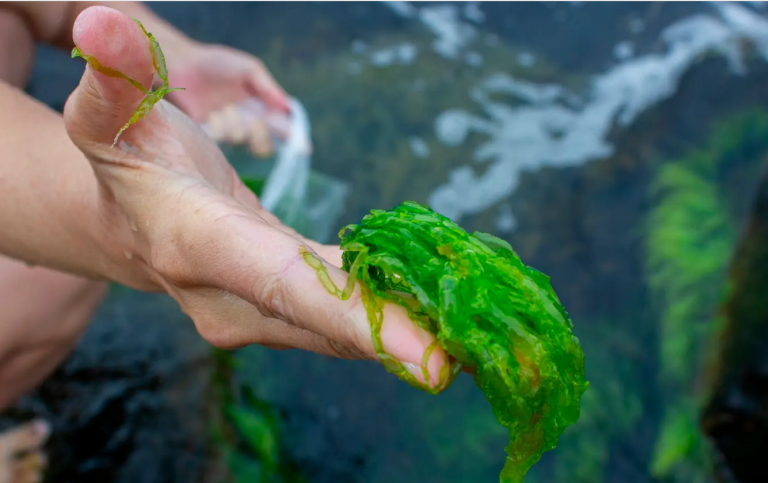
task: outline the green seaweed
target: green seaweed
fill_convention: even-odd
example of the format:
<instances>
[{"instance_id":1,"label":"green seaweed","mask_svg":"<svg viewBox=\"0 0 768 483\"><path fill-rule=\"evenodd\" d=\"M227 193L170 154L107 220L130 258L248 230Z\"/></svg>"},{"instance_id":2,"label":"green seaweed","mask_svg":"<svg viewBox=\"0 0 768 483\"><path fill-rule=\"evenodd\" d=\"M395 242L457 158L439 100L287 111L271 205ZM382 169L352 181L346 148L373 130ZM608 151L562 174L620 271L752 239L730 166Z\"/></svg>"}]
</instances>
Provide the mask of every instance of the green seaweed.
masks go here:
<instances>
[{"instance_id":1,"label":"green seaweed","mask_svg":"<svg viewBox=\"0 0 768 483\"><path fill-rule=\"evenodd\" d=\"M690 482L708 480L708 451L698 427L697 415L702 403L701 387L697 387L697 378L707 362L705 348L723 324L717 310L725 294L726 285L724 276L736 238L737 229L733 220L733 198L722 182L725 173L737 163L748 163L750 167L768 147L768 115L760 110L740 114L718 124L706 146L672 162L662 165L650 189L657 202L648 219L647 251L648 255L647 270L648 284L660 311L660 385L665 397L665 408L651 463L651 474L658 478Z\"/></svg>"},{"instance_id":2,"label":"green seaweed","mask_svg":"<svg viewBox=\"0 0 768 483\"><path fill-rule=\"evenodd\" d=\"M218 481L230 483L306 483L300 467L286 455L280 416L275 407L257 397L252 387L247 384L237 382L235 375L238 363L237 352L223 350L212 348L214 362L211 380L214 398L216 406L210 424L211 440L225 467L221 469Z\"/></svg>"},{"instance_id":3,"label":"green seaweed","mask_svg":"<svg viewBox=\"0 0 768 483\"><path fill-rule=\"evenodd\" d=\"M156 73L162 81L162 85L157 90L147 89L139 82L117 70L104 65L92 55L84 54L76 45L71 52L71 58L83 58L92 69L106 76L125 80L145 95L127 123L119 130L114 139L112 146L116 144L121 134L129 127L144 118L159 101L167 94L174 91L184 90L184 88L169 88L168 75L164 54L159 44L153 35L147 31L139 20L132 18L149 40L150 53Z\"/></svg>"},{"instance_id":4,"label":"green seaweed","mask_svg":"<svg viewBox=\"0 0 768 483\"><path fill-rule=\"evenodd\" d=\"M579 342L572 332L572 323L551 287L547 276L524 264L507 242L488 234L477 232L469 234L450 220L415 202L405 202L390 211L374 210L357 225L349 225L340 232L344 268L350 275L346 287L339 289L330 281L323 264L306 249L301 251L308 264L318 272L318 278L330 293L343 299L349 298L358 279L371 328L374 348L386 369L416 387L435 395L445 389L464 367L472 369L476 383L485 394L499 423L508 429L510 438L505 465L500 476L501 482L519 483L544 452L555 447L562 432L579 418L581 397L588 385L584 376L584 356ZM427 349L422 360L423 383L410 373L401 362L386 352L381 341L384 302L396 303L404 307L415 324L435 335L438 343L450 357L440 373L438 383L430 386L426 364L435 345Z\"/></svg>"},{"instance_id":5,"label":"green seaweed","mask_svg":"<svg viewBox=\"0 0 768 483\"><path fill-rule=\"evenodd\" d=\"M258 198L263 190L266 183L266 179L252 176L241 175L240 178L244 185L250 189Z\"/></svg>"}]
</instances>

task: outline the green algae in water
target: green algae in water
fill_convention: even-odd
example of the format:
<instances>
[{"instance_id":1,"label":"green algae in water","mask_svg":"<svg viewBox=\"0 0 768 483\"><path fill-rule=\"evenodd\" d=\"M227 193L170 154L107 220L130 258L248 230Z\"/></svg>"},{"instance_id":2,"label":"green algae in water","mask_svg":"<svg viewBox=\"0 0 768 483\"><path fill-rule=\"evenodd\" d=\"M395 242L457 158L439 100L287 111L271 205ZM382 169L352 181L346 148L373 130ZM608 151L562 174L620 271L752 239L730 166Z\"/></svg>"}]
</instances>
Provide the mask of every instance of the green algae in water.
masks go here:
<instances>
[{"instance_id":1,"label":"green algae in water","mask_svg":"<svg viewBox=\"0 0 768 483\"><path fill-rule=\"evenodd\" d=\"M581 396L588 386L584 369L584 357L579 340L572 334L572 324L551 286L547 276L524 264L508 243L489 234L478 232L470 234L447 218L416 202L405 202L390 211L374 210L359 224L346 226L340 233L344 270L351 274L343 291L334 286L321 262L305 249L301 249L304 260L317 271L321 283L333 294L343 299L350 298L356 281L360 280L362 298L371 325L373 344L384 366L412 385L435 395L445 389L464 367L472 369L476 383L485 394L499 423L509 430L506 462L500 476L501 483L521 483L532 465L539 460L543 452L554 448L564 430L579 419ZM436 336L437 342L449 356L449 363L441 372L438 383L433 387L419 381L398 361L384 350L381 339L384 302L396 303L406 308L413 322ZM423 356L422 369L428 382L426 363L434 347L430 347Z\"/></svg>"}]
</instances>

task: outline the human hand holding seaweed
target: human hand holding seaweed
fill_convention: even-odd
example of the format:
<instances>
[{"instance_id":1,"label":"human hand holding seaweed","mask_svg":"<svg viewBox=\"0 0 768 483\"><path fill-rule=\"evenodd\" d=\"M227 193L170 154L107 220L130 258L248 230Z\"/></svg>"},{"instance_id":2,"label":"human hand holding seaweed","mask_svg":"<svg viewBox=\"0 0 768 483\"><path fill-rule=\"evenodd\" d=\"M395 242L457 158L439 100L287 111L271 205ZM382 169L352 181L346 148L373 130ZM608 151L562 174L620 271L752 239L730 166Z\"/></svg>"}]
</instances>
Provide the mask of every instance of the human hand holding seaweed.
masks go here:
<instances>
[{"instance_id":1,"label":"human hand holding seaweed","mask_svg":"<svg viewBox=\"0 0 768 483\"><path fill-rule=\"evenodd\" d=\"M322 246L299 236L262 208L213 143L188 118L160 98L171 91L160 45L141 26L114 10L93 7L77 18L74 55L85 57L89 65L79 87L65 108L65 121L72 140L89 158L101 188L100 204L113 229L115 261L120 259L134 286L161 288L174 297L193 319L203 337L222 348L256 343L277 348L295 347L342 357L377 358L391 371L415 386L436 394L446 388L462 368L472 369L499 422L509 429L510 440L501 482L520 483L543 452L554 448L562 432L579 418L581 395L588 386L584 376L584 356L569 319L545 275L524 265L509 244L486 233L469 233L427 207L407 202L389 211L376 210L342 233L343 262L339 248ZM163 83L156 91L148 90L156 72Z\"/></svg>"},{"instance_id":2,"label":"human hand holding seaweed","mask_svg":"<svg viewBox=\"0 0 768 483\"><path fill-rule=\"evenodd\" d=\"M360 302L359 288L352 295L353 304L331 298L317 282L317 272L303 262L299 248L312 251L337 285L344 285L348 275L341 270L341 250L303 239L262 208L254 194L243 185L216 145L184 114L162 99L144 113L115 141L115 136L147 97L148 88L139 89L125 78L149 87L156 73L163 71L157 52L140 26L122 13L101 6L84 10L75 23L74 40L79 52L90 61L79 86L65 107L65 124L72 141L88 158L99 183L99 205L110 232L110 260L118 267L116 279L135 288L167 291L192 318L203 337L219 347L232 348L255 343L277 348L299 348L339 357L376 358L365 308ZM405 309L393 305L386 308L387 321L381 333L384 346L401 361L412 364L415 377L423 377L419 368L423 354L435 337L409 322ZM429 361L430 380L435 382L446 360L442 350L435 350Z\"/></svg>"}]
</instances>

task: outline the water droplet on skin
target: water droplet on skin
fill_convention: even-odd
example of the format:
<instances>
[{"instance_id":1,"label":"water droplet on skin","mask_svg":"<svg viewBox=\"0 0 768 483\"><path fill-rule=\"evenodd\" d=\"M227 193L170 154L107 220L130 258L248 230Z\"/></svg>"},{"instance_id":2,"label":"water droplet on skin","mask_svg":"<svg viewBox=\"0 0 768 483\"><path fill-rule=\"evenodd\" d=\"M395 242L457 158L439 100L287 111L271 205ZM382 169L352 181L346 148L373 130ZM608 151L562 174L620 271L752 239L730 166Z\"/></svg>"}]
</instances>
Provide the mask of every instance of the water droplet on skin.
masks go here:
<instances>
[{"instance_id":1,"label":"water droplet on skin","mask_svg":"<svg viewBox=\"0 0 768 483\"><path fill-rule=\"evenodd\" d=\"M131 260L133 258L133 254L128 251L124 251L124 257L125 255L126 259Z\"/></svg>"}]
</instances>

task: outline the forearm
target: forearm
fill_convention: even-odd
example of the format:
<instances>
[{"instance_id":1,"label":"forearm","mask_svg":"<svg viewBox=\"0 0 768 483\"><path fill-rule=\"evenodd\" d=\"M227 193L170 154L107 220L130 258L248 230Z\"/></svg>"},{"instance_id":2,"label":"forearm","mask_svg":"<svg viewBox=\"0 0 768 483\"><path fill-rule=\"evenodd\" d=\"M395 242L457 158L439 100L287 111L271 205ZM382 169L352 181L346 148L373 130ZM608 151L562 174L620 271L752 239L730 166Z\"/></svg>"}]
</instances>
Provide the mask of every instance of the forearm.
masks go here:
<instances>
[{"instance_id":1,"label":"forearm","mask_svg":"<svg viewBox=\"0 0 768 483\"><path fill-rule=\"evenodd\" d=\"M131 283L136 277L126 266L115 262L119 258L114 252L127 241L109 239L118 229L108 226L108 215L99 204L98 185L89 163L68 137L61 116L5 83L0 82L0 149L0 191L3 195L0 211L0 253L37 265L45 266L97 279L108 279Z\"/></svg>"}]
</instances>

